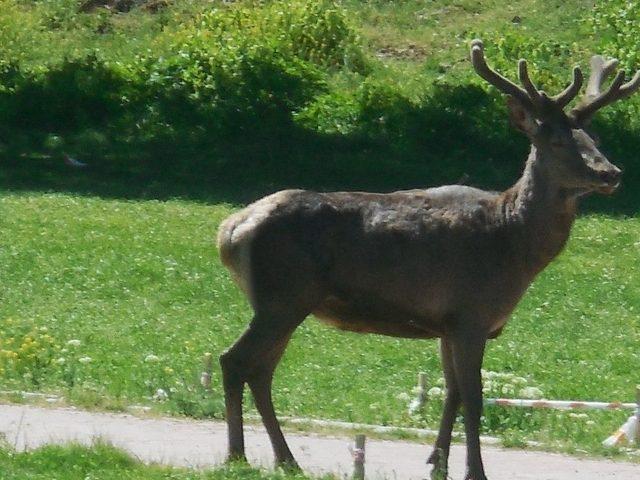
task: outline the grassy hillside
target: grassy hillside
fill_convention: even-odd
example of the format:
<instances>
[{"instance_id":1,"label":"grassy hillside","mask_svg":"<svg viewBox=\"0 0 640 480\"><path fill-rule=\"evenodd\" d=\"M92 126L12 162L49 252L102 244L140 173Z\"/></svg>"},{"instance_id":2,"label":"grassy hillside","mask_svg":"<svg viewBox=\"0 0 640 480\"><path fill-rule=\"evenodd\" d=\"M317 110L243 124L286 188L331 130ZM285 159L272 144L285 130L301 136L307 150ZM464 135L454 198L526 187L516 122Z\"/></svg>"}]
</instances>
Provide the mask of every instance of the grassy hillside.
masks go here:
<instances>
[{"instance_id":1,"label":"grassy hillside","mask_svg":"<svg viewBox=\"0 0 640 480\"><path fill-rule=\"evenodd\" d=\"M502 189L518 177L527 141L508 127L503 99L474 75L466 57L470 38L484 38L490 62L512 77L518 57L530 59L535 80L553 92L566 84L573 63L587 64L592 52L617 54L628 68L636 68L635 23L623 21L638 12L620 0L598 3L574 0L566 2L516 1L505 7L503 2L300 0L262 2L174 1L157 10L141 6L122 14L99 9L91 13L78 13L79 0L32 1L4 0L0 20L0 152L5 167L0 174L0 186L11 189L53 189L122 197L165 198L175 196L212 200L245 201L287 185L324 189L349 188L385 190L455 182L464 176L470 184ZM637 121L640 102L636 97L608 109L595 123L606 151L628 171L623 192L611 202L591 204L590 208L635 212L639 180L635 152L640 149ZM91 166L80 174L61 165L65 152Z\"/></svg>"}]
</instances>

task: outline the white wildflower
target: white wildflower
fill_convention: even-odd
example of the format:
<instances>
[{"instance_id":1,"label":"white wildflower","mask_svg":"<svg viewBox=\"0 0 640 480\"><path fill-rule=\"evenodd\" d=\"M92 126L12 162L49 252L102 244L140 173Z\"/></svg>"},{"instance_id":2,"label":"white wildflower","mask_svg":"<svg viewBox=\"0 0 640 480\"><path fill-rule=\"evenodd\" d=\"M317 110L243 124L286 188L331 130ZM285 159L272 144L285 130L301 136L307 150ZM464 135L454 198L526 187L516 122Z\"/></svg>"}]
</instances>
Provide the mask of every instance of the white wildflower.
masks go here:
<instances>
[{"instance_id":1,"label":"white wildflower","mask_svg":"<svg viewBox=\"0 0 640 480\"><path fill-rule=\"evenodd\" d=\"M91 362L93 358L86 356L78 358L78 362L79 362L83 364L87 364Z\"/></svg>"},{"instance_id":2,"label":"white wildflower","mask_svg":"<svg viewBox=\"0 0 640 480\"><path fill-rule=\"evenodd\" d=\"M160 388L158 388L153 396L153 399L157 401L164 401L168 399L168 395L166 391Z\"/></svg>"},{"instance_id":3,"label":"white wildflower","mask_svg":"<svg viewBox=\"0 0 640 480\"><path fill-rule=\"evenodd\" d=\"M405 402L410 400L410 395L405 392L401 392L403 393L399 393L396 397L396 399L400 401Z\"/></svg>"},{"instance_id":4,"label":"white wildflower","mask_svg":"<svg viewBox=\"0 0 640 480\"><path fill-rule=\"evenodd\" d=\"M522 398L527 399L538 399L542 398L543 393L539 388L535 387L524 387L526 388L522 388L519 392L519 396Z\"/></svg>"},{"instance_id":5,"label":"white wildflower","mask_svg":"<svg viewBox=\"0 0 640 480\"><path fill-rule=\"evenodd\" d=\"M507 395L512 395L515 391L514 386L510 384L504 384L501 390L502 394Z\"/></svg>"},{"instance_id":6,"label":"white wildflower","mask_svg":"<svg viewBox=\"0 0 640 480\"><path fill-rule=\"evenodd\" d=\"M572 412L568 414L570 418L579 419L587 419L589 418L587 414L585 413L576 413Z\"/></svg>"},{"instance_id":7,"label":"white wildflower","mask_svg":"<svg viewBox=\"0 0 640 480\"><path fill-rule=\"evenodd\" d=\"M442 388L438 387L431 387L427 392L427 396L430 398L440 398L443 396L444 392Z\"/></svg>"},{"instance_id":8,"label":"white wildflower","mask_svg":"<svg viewBox=\"0 0 640 480\"><path fill-rule=\"evenodd\" d=\"M55 364L62 365L66 363L66 359L63 357L61 357L55 360Z\"/></svg>"},{"instance_id":9,"label":"white wildflower","mask_svg":"<svg viewBox=\"0 0 640 480\"><path fill-rule=\"evenodd\" d=\"M67 345L69 346L78 347L81 345L81 341L78 339L71 339L67 341Z\"/></svg>"},{"instance_id":10,"label":"white wildflower","mask_svg":"<svg viewBox=\"0 0 640 480\"><path fill-rule=\"evenodd\" d=\"M146 356L144 360L147 363L155 363L159 362L160 358L156 355L152 354L150 354Z\"/></svg>"}]
</instances>

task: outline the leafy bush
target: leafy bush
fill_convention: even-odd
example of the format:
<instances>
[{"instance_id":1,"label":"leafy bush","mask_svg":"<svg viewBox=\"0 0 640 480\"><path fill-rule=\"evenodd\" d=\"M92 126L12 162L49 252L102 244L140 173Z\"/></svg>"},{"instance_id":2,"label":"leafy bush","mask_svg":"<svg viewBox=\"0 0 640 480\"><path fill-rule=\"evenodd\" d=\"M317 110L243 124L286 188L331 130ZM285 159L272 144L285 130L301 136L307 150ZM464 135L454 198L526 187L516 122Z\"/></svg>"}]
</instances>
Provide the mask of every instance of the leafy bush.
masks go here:
<instances>
[{"instance_id":1,"label":"leafy bush","mask_svg":"<svg viewBox=\"0 0 640 480\"><path fill-rule=\"evenodd\" d=\"M151 102L156 104L161 119L171 123L201 125L211 131L230 134L239 133L247 128L276 126L280 121L289 126L292 112L301 107L323 88L323 75L316 67L295 57L288 58L279 52L264 45L248 42L244 38L236 43L224 45L206 45L196 39L176 45L178 54L167 59L161 58L151 64L146 81Z\"/></svg>"},{"instance_id":2,"label":"leafy bush","mask_svg":"<svg viewBox=\"0 0 640 480\"><path fill-rule=\"evenodd\" d=\"M19 128L63 132L100 125L122 114L123 108L127 103L127 90L129 83L125 73L116 67L100 60L94 54L84 58L68 60L45 71L21 70L14 65L5 65L0 72L0 123Z\"/></svg>"},{"instance_id":3,"label":"leafy bush","mask_svg":"<svg viewBox=\"0 0 640 480\"><path fill-rule=\"evenodd\" d=\"M188 123L200 118L206 126L230 134L234 130L243 131L247 125L290 125L291 115L324 90L324 76L319 67L340 68L362 64L356 37L342 12L333 1L324 0L310 1L297 0L288 2L252 3L230 8L213 9L200 15L190 24L167 34L172 39L170 50L178 53L167 58L161 58L151 64L149 84L163 111L161 115L172 119L181 118Z\"/></svg>"}]
</instances>

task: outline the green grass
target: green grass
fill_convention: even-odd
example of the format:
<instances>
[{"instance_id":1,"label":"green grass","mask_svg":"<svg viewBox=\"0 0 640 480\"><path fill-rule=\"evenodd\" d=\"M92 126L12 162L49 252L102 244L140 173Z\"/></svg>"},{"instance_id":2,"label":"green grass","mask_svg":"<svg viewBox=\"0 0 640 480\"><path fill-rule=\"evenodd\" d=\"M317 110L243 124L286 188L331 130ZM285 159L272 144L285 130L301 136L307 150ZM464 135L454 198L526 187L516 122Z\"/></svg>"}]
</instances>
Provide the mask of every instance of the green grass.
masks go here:
<instances>
[{"instance_id":1,"label":"green grass","mask_svg":"<svg viewBox=\"0 0 640 480\"><path fill-rule=\"evenodd\" d=\"M577 32L584 28L580 23L583 10L591 8L595 2L591 0L550 1L534 0L519 0L506 3L496 0L481 1L461 0L438 0L426 2L418 0L408 0L391 2L383 0L344 0L343 5L353 13L366 45L374 52L382 56L421 63L426 62L427 68L441 73L461 62L468 57L467 44L469 36L474 33L482 37L482 33L519 31L530 37L545 40L551 38L557 41L574 40ZM582 46L587 49L595 44L592 39L582 38Z\"/></svg>"},{"instance_id":2,"label":"green grass","mask_svg":"<svg viewBox=\"0 0 640 480\"><path fill-rule=\"evenodd\" d=\"M233 210L229 205L181 201L121 201L61 194L5 193L0 198L0 276L3 284L0 311L0 363L3 389L39 390L62 393L73 404L114 409L137 403L153 405L158 412L222 418L223 408L219 371L214 369L212 393L204 392L197 382L204 353L220 354L243 330L252 315L246 301L219 262L213 242L218 222ZM578 220L566 251L537 280L516 311L504 334L490 345L485 358L486 370L514 373L541 389L546 398L633 401L640 357L637 348L640 341L640 291L638 266L640 219L589 215ZM436 343L338 332L310 319L297 330L278 371L274 389L276 406L280 414L403 426L436 426L441 407L438 399L431 402L423 414L410 418L405 411L417 371L426 371L433 386L440 376ZM624 412L589 412L586 418L574 418L570 413L491 409L485 415L484 430L516 444L524 439L541 441L550 448L605 453L599 443L624 421ZM170 394L166 402L151 399L159 387Z\"/></svg>"},{"instance_id":3,"label":"green grass","mask_svg":"<svg viewBox=\"0 0 640 480\"><path fill-rule=\"evenodd\" d=\"M91 479L110 480L278 480L304 480L310 478L301 474L289 474L282 472L264 472L240 464L207 471L198 471L153 465L147 466L134 459L126 453L109 445L99 443L91 447L75 445L59 446L45 446L33 451L17 453L9 449L0 449L0 479L5 480L87 480Z\"/></svg>"}]
</instances>

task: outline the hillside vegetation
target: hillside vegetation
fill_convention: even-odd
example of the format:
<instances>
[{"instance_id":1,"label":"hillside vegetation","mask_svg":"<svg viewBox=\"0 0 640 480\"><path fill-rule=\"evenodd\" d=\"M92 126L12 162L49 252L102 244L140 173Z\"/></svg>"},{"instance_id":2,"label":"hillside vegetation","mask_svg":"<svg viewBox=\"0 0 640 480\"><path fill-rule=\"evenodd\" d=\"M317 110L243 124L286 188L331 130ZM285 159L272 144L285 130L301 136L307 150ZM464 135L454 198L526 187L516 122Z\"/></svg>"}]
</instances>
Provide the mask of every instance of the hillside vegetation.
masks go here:
<instances>
[{"instance_id":1,"label":"hillside vegetation","mask_svg":"<svg viewBox=\"0 0 640 480\"><path fill-rule=\"evenodd\" d=\"M567 83L573 63L587 64L592 52L616 54L630 70L639 66L635 41L640 27L631 20L639 8L621 1L593 2L578 0L562 2L516 1L505 7L503 2L306 0L221 2L200 0L156 2L130 2L134 7L125 14L101 8L81 14L77 0L3 0L0 15L0 155L7 168L0 174L1 185L12 188L55 188L120 196L177 196L246 200L283 186L387 189L454 182L465 176L471 184L500 189L514 181L521 168L527 141L508 127L502 98L475 76L466 57L470 38L484 38L491 63L513 77L517 58L526 57L539 84L553 92ZM636 98L610 107L596 125L607 151L621 166L630 167L638 150L637 115L640 100ZM635 212L638 169L627 168L626 189L613 200L593 207ZM60 167L64 152L92 165L80 175Z\"/></svg>"}]
</instances>

